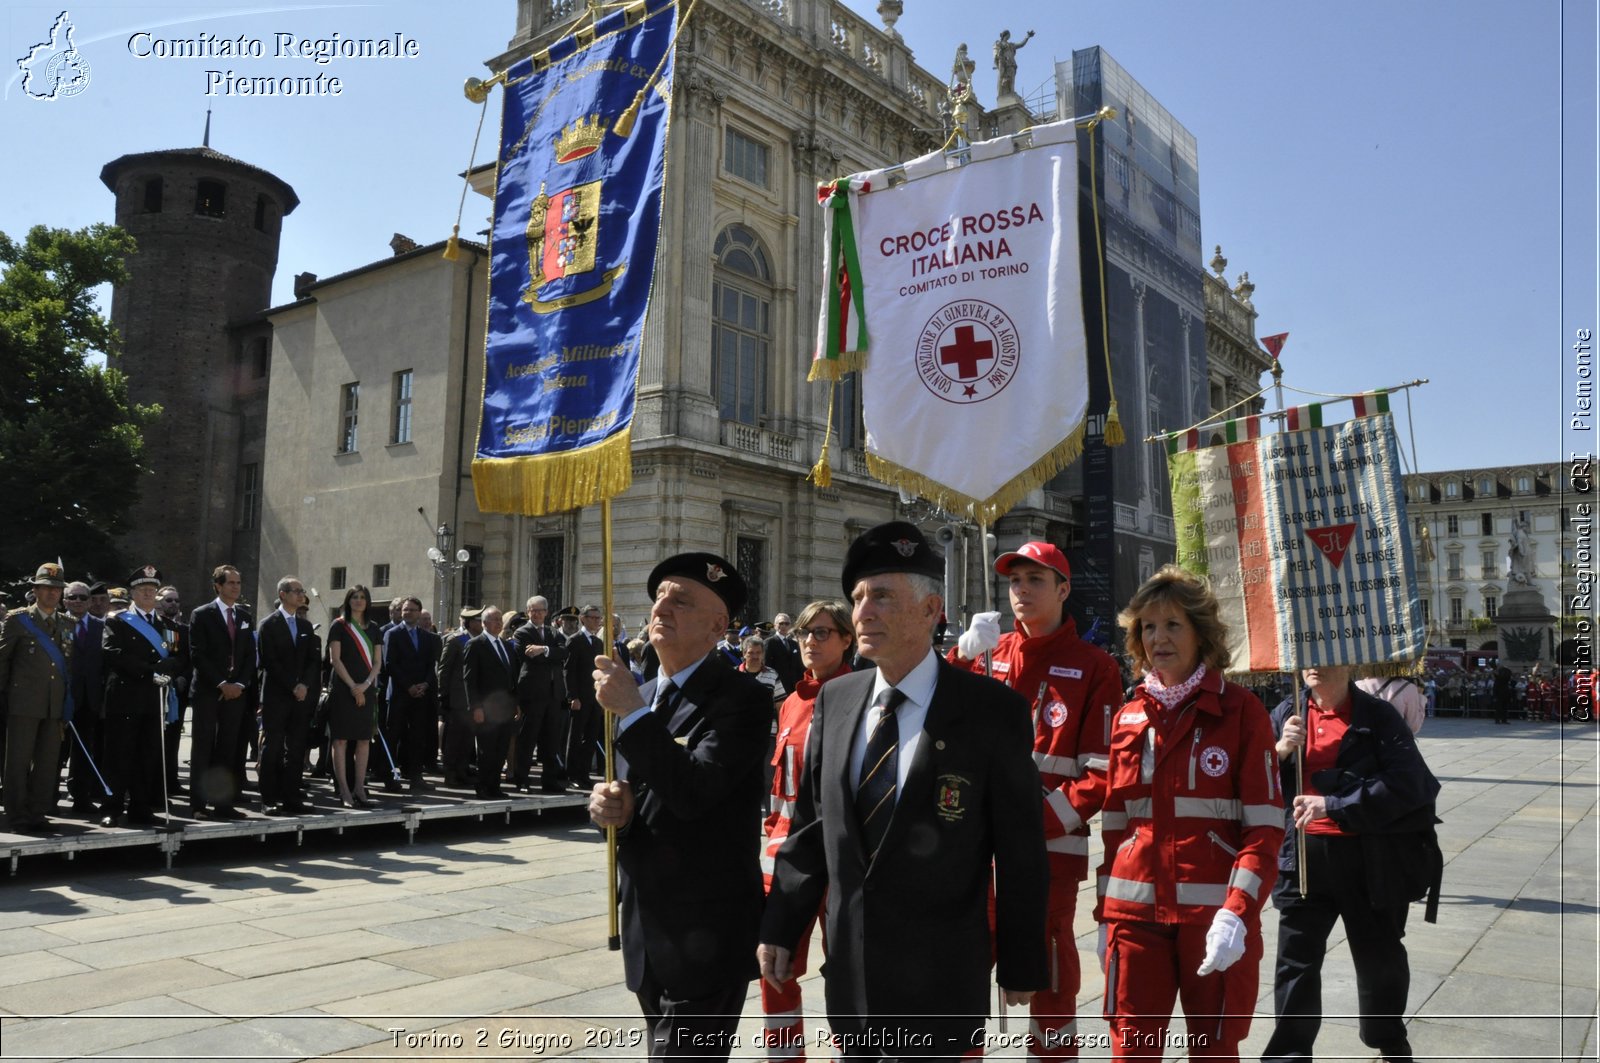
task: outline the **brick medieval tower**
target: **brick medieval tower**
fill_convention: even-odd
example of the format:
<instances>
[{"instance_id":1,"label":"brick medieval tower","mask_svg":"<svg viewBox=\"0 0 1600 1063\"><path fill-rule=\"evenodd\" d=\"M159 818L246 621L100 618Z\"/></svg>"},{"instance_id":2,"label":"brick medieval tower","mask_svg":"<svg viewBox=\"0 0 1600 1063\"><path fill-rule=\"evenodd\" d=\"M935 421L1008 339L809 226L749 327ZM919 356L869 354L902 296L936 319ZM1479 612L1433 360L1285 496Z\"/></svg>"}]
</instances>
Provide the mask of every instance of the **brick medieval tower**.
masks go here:
<instances>
[{"instance_id":1,"label":"brick medieval tower","mask_svg":"<svg viewBox=\"0 0 1600 1063\"><path fill-rule=\"evenodd\" d=\"M226 560L242 570L245 588L256 588L267 381L271 360L271 332L263 313L269 306L283 217L299 205L295 190L273 174L204 146L126 155L104 166L100 179L115 195L115 222L138 240L138 252L128 260L129 279L114 289L111 316L122 337L122 352L114 365L127 375L130 398L141 403L159 403L165 412L146 434L146 464L154 473L144 484L122 552L133 563L153 563L180 589L186 610L211 598L209 571Z\"/></svg>"}]
</instances>

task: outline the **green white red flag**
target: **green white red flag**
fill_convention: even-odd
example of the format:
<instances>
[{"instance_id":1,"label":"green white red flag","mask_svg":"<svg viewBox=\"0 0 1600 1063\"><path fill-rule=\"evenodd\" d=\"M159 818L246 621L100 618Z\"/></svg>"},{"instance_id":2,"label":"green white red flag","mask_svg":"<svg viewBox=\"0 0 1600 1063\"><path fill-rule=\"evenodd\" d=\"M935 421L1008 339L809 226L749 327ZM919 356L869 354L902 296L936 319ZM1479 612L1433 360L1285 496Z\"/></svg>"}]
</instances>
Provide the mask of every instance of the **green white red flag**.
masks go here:
<instances>
[{"instance_id":1,"label":"green white red flag","mask_svg":"<svg viewBox=\"0 0 1600 1063\"><path fill-rule=\"evenodd\" d=\"M1425 633L1392 416L1381 413L1326 427L1307 427L1233 443L1176 451L1169 458L1178 565L1211 579L1230 633L1231 672L1278 672L1319 665L1373 665L1396 671L1410 671L1425 653Z\"/></svg>"}]
</instances>

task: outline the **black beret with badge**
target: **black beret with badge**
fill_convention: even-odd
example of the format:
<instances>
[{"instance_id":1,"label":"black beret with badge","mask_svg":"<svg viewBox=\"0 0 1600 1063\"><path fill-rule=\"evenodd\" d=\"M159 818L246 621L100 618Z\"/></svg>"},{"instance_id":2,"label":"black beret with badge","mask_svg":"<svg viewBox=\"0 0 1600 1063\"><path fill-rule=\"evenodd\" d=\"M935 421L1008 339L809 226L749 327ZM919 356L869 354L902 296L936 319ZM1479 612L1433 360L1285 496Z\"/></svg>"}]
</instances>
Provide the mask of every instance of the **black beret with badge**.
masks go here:
<instances>
[{"instance_id":1,"label":"black beret with badge","mask_svg":"<svg viewBox=\"0 0 1600 1063\"><path fill-rule=\"evenodd\" d=\"M903 521L891 521L869 529L850 544L841 576L843 589L847 598L851 596L858 581L869 576L896 573L921 574L941 581L944 574L944 558L930 546L916 525Z\"/></svg>"},{"instance_id":2,"label":"black beret with badge","mask_svg":"<svg viewBox=\"0 0 1600 1063\"><path fill-rule=\"evenodd\" d=\"M714 554L702 552L690 552L671 556L655 566L647 579L647 592L653 601L659 585L666 578L687 579L707 587L723 602L729 617L736 616L743 607L748 597L748 589L744 580L728 561Z\"/></svg>"}]
</instances>

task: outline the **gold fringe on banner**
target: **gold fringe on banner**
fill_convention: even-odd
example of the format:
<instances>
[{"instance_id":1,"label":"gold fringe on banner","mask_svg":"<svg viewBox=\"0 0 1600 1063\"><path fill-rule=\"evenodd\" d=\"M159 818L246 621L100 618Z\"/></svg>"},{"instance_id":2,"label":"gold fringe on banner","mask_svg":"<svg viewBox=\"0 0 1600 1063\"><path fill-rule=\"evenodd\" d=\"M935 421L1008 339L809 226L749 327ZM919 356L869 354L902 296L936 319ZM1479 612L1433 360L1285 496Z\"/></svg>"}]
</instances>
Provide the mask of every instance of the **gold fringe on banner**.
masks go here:
<instances>
[{"instance_id":1,"label":"gold fringe on banner","mask_svg":"<svg viewBox=\"0 0 1600 1063\"><path fill-rule=\"evenodd\" d=\"M623 492L631 485L631 427L602 442L577 451L515 458L475 458L471 466L474 492L479 511L513 513L535 516L571 510L593 504Z\"/></svg>"},{"instance_id":2,"label":"gold fringe on banner","mask_svg":"<svg viewBox=\"0 0 1600 1063\"><path fill-rule=\"evenodd\" d=\"M928 499L945 511L965 515L980 522L992 523L1022 501L1029 492L1041 486L1078 458L1082 452L1086 426L1080 423L1070 435L1026 469L1013 478L987 499L975 499L870 452L866 456L869 472L880 481Z\"/></svg>"},{"instance_id":3,"label":"gold fringe on banner","mask_svg":"<svg viewBox=\"0 0 1600 1063\"><path fill-rule=\"evenodd\" d=\"M864 350L842 352L838 358L814 358L808 371L807 382L828 381L838 382L847 374L860 371L864 368L868 352Z\"/></svg>"}]
</instances>

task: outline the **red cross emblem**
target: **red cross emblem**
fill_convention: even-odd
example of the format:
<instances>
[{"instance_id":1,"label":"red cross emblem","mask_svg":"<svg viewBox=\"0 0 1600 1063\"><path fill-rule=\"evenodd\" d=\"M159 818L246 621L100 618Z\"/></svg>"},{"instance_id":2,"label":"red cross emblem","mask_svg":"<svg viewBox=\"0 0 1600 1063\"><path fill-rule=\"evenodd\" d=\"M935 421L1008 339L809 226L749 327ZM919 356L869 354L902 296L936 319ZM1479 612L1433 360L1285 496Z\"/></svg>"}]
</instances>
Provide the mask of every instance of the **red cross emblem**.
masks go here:
<instances>
[{"instance_id":1,"label":"red cross emblem","mask_svg":"<svg viewBox=\"0 0 1600 1063\"><path fill-rule=\"evenodd\" d=\"M948 304L933 315L922 328L915 341L915 365L919 378L934 395L948 402L963 404L983 401L997 394L1015 377L1022 353L1018 329L1004 310L993 304L977 300L963 300Z\"/></svg>"}]
</instances>

